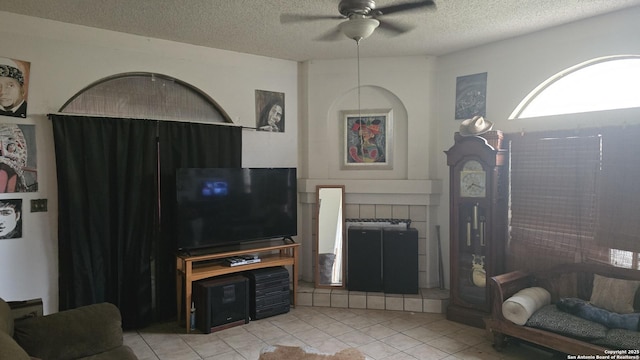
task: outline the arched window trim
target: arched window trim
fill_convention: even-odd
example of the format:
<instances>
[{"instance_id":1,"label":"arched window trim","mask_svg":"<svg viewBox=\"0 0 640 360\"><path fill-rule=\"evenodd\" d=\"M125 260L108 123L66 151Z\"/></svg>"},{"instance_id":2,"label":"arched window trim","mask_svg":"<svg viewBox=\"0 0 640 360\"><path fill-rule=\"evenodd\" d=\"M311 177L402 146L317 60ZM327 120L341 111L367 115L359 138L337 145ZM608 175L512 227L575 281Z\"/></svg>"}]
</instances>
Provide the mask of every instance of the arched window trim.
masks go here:
<instances>
[{"instance_id":1,"label":"arched window trim","mask_svg":"<svg viewBox=\"0 0 640 360\"><path fill-rule=\"evenodd\" d=\"M224 121L224 123L233 124L233 121L226 111L212 98L204 92L192 85L179 79L167 75L148 72L128 72L109 76L96 81L88 85L69 98L58 111L60 113L69 113L64 111L71 103L86 92L97 86L113 80L131 77L147 77L152 81L157 79L174 82L188 89L198 96L202 97L207 102L211 104L220 115ZM105 116L98 114L93 114L99 116Z\"/></svg>"},{"instance_id":2,"label":"arched window trim","mask_svg":"<svg viewBox=\"0 0 640 360\"><path fill-rule=\"evenodd\" d=\"M614 55L610 56L606 56L593 59L577 64L559 72L541 83L521 101L509 117L509 120L514 120L521 119L521 115L532 102L542 93L548 88L555 83L568 75L594 65L605 62L629 59L640 59L640 55Z\"/></svg>"}]
</instances>

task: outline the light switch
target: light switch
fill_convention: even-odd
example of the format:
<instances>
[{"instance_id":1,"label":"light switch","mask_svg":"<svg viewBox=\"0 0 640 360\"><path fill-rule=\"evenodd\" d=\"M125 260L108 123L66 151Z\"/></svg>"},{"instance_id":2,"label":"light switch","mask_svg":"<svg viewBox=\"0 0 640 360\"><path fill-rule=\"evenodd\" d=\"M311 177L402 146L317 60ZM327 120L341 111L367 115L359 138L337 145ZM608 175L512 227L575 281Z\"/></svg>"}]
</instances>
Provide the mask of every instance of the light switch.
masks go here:
<instances>
[{"instance_id":1,"label":"light switch","mask_svg":"<svg viewBox=\"0 0 640 360\"><path fill-rule=\"evenodd\" d=\"M46 212L47 210L47 199L32 199L31 202L31 212Z\"/></svg>"}]
</instances>

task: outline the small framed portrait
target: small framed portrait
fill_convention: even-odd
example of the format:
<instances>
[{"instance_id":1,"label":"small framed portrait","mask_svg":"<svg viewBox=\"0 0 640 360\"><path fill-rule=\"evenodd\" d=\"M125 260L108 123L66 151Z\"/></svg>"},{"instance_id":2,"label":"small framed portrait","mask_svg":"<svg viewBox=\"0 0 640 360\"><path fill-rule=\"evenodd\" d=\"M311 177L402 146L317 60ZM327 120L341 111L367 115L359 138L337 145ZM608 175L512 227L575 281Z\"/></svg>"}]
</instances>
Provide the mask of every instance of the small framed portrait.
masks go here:
<instances>
[{"instance_id":1,"label":"small framed portrait","mask_svg":"<svg viewBox=\"0 0 640 360\"><path fill-rule=\"evenodd\" d=\"M342 111L344 127L343 129L344 137L343 145L341 150L342 160L342 169L392 169L392 144L393 136L392 132L393 126L391 109L384 109L380 110Z\"/></svg>"},{"instance_id":2,"label":"small framed portrait","mask_svg":"<svg viewBox=\"0 0 640 360\"><path fill-rule=\"evenodd\" d=\"M26 61L8 58L0 57L0 85L3 90L0 99L0 115L13 117L26 118L27 112L27 104L30 68L30 63Z\"/></svg>"},{"instance_id":3,"label":"small framed portrait","mask_svg":"<svg viewBox=\"0 0 640 360\"><path fill-rule=\"evenodd\" d=\"M0 239L13 239L22 237L22 199L0 199Z\"/></svg>"},{"instance_id":4,"label":"small framed portrait","mask_svg":"<svg viewBox=\"0 0 640 360\"><path fill-rule=\"evenodd\" d=\"M455 120L463 120L472 118L475 116L486 116L486 109L487 73L482 73L458 77L456 78L456 92L455 115Z\"/></svg>"},{"instance_id":5,"label":"small framed portrait","mask_svg":"<svg viewBox=\"0 0 640 360\"><path fill-rule=\"evenodd\" d=\"M29 124L13 124L0 122L0 193L34 192L38 192L37 167L37 155L35 125Z\"/></svg>"},{"instance_id":6,"label":"small framed portrait","mask_svg":"<svg viewBox=\"0 0 640 360\"><path fill-rule=\"evenodd\" d=\"M284 93L260 90L255 90L256 112L256 129L260 131L277 132L285 132L285 112Z\"/></svg>"}]
</instances>

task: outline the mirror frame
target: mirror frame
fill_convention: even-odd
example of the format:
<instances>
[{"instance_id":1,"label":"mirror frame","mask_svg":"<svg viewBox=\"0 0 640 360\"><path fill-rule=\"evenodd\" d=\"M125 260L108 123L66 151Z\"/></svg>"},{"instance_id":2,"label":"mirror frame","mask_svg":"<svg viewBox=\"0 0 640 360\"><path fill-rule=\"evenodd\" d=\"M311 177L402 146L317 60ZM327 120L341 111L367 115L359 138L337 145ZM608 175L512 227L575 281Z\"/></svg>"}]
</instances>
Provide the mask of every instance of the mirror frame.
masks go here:
<instances>
[{"instance_id":1,"label":"mirror frame","mask_svg":"<svg viewBox=\"0 0 640 360\"><path fill-rule=\"evenodd\" d=\"M314 258L315 262L314 279L315 288L340 289L346 288L345 270L346 260L346 245L345 212L345 185L316 185L316 192L315 215L315 254ZM320 189L341 189L341 200L342 214L341 218L342 228L342 245L341 249L342 253L341 260L341 285L320 284L319 252L320 231L319 227L320 221L319 222L320 208Z\"/></svg>"}]
</instances>

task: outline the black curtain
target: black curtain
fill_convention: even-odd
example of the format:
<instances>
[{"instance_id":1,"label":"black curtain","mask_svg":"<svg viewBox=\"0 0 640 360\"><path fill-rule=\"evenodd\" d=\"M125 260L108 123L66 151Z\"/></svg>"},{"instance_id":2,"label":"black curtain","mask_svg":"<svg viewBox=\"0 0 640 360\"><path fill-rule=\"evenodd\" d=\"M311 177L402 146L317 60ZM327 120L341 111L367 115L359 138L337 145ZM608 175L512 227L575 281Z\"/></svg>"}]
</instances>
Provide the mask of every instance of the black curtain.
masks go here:
<instances>
[{"instance_id":1,"label":"black curtain","mask_svg":"<svg viewBox=\"0 0 640 360\"><path fill-rule=\"evenodd\" d=\"M55 146L58 186L59 297L61 310L105 301L116 304L123 314L123 326L129 328L147 325L152 317L151 306L151 275L149 262L151 243L156 237L154 223L156 156L155 122L140 120L62 116L52 115Z\"/></svg>"},{"instance_id":2,"label":"black curtain","mask_svg":"<svg viewBox=\"0 0 640 360\"><path fill-rule=\"evenodd\" d=\"M175 236L173 222L175 215L175 169L182 167L239 167L241 163L241 128L204 124L58 115L50 115L53 123L58 183L59 213L58 235L59 249L59 292L61 310L104 301L112 302L121 309L124 328L139 328L147 325L153 320L167 320L176 314L175 263Z\"/></svg>"},{"instance_id":3,"label":"black curtain","mask_svg":"<svg viewBox=\"0 0 640 360\"><path fill-rule=\"evenodd\" d=\"M242 145L241 128L237 127L178 122L160 122L159 126L160 152L160 181L161 185L160 198L160 241L156 242L154 252L155 257L156 285L156 303L159 320L166 320L176 315L176 271L175 267L176 241L178 235L175 223L177 216L176 185L175 176L177 168L234 167L241 167L241 153Z\"/></svg>"}]
</instances>

